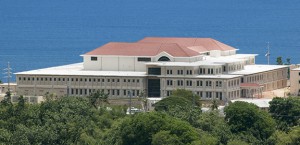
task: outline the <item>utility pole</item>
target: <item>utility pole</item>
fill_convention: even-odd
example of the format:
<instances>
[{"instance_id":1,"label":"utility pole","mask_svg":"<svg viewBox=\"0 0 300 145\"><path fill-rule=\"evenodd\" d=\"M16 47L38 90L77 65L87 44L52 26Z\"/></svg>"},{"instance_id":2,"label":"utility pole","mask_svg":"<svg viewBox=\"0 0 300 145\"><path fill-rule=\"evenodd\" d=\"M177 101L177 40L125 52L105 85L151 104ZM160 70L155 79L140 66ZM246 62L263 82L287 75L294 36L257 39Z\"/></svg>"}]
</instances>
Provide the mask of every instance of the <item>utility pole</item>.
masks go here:
<instances>
[{"instance_id":1,"label":"utility pole","mask_svg":"<svg viewBox=\"0 0 300 145\"><path fill-rule=\"evenodd\" d=\"M7 91L8 96L6 97L9 97L9 100L11 96L9 95L11 94L10 91L10 85L11 71L10 64L8 61L7 66L8 67L4 69L5 73L3 74L7 75L5 77L7 78L8 88L8 93Z\"/></svg>"}]
</instances>

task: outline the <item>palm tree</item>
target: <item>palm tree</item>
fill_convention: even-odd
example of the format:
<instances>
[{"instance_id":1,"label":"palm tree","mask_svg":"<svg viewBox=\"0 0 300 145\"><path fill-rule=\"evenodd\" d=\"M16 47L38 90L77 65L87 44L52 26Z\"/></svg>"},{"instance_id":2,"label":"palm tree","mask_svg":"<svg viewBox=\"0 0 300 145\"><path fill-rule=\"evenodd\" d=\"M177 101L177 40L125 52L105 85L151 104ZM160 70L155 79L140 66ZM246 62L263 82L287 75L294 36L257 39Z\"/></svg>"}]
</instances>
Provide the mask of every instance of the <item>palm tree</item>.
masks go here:
<instances>
[{"instance_id":1,"label":"palm tree","mask_svg":"<svg viewBox=\"0 0 300 145\"><path fill-rule=\"evenodd\" d=\"M211 106L211 110L217 110L218 108L218 102L215 98L214 100L213 98Z\"/></svg>"},{"instance_id":2,"label":"palm tree","mask_svg":"<svg viewBox=\"0 0 300 145\"><path fill-rule=\"evenodd\" d=\"M138 99L141 103L142 107L144 111L147 111L147 99L143 90L139 95Z\"/></svg>"},{"instance_id":3,"label":"palm tree","mask_svg":"<svg viewBox=\"0 0 300 145\"><path fill-rule=\"evenodd\" d=\"M91 104L93 106L96 108L100 107L98 106L105 107L103 106L106 102L106 104L110 103L108 101L109 94L104 92L104 90L98 90L94 92L90 95L88 97Z\"/></svg>"}]
</instances>

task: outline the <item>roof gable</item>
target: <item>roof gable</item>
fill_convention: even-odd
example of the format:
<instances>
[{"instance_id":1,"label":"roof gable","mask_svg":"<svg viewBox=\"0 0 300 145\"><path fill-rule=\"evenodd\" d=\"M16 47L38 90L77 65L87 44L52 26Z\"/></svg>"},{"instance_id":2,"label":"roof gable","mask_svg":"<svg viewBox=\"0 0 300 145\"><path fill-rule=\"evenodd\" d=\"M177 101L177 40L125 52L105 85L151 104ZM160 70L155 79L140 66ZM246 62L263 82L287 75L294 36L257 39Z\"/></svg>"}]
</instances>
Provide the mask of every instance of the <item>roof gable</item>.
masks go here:
<instances>
[{"instance_id":1,"label":"roof gable","mask_svg":"<svg viewBox=\"0 0 300 145\"><path fill-rule=\"evenodd\" d=\"M175 57L188 57L195 56L199 55L199 53L193 50L185 48L183 48L177 44L173 43L129 43L115 42L111 42L109 43L104 45L100 47L85 54L86 55L108 55L129 56L155 56L162 52L165 52Z\"/></svg>"}]
</instances>

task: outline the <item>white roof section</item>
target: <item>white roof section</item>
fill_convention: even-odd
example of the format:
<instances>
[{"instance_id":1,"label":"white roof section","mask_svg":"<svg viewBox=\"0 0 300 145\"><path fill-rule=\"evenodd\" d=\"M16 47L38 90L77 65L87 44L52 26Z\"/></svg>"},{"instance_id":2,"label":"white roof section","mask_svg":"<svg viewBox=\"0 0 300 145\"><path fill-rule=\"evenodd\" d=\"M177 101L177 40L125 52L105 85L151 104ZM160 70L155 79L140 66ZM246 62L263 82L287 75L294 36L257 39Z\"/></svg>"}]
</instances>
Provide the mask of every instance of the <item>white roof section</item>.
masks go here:
<instances>
[{"instance_id":1,"label":"white roof section","mask_svg":"<svg viewBox=\"0 0 300 145\"><path fill-rule=\"evenodd\" d=\"M159 101L163 99L164 98L160 98L148 97L147 100L154 101Z\"/></svg>"},{"instance_id":2,"label":"white roof section","mask_svg":"<svg viewBox=\"0 0 300 145\"><path fill-rule=\"evenodd\" d=\"M8 86L8 84L9 83L4 83L0 84L0 86ZM12 86L16 86L18 84L14 83L10 83L9 85Z\"/></svg>"},{"instance_id":3,"label":"white roof section","mask_svg":"<svg viewBox=\"0 0 300 145\"><path fill-rule=\"evenodd\" d=\"M292 69L292 71L300 71L300 68L294 68L296 69Z\"/></svg>"},{"instance_id":4,"label":"white roof section","mask_svg":"<svg viewBox=\"0 0 300 145\"><path fill-rule=\"evenodd\" d=\"M270 71L283 68L289 67L290 66L282 65L245 65L243 70L242 70L231 72L228 74L241 75L245 75L258 73Z\"/></svg>"},{"instance_id":5,"label":"white roof section","mask_svg":"<svg viewBox=\"0 0 300 145\"><path fill-rule=\"evenodd\" d=\"M204 78L211 79L230 79L240 77L244 75L231 75L221 74L219 75L200 75L196 76L196 78L200 78L201 80L201 78L206 79Z\"/></svg>"},{"instance_id":6,"label":"white roof section","mask_svg":"<svg viewBox=\"0 0 300 145\"><path fill-rule=\"evenodd\" d=\"M231 102L241 101L243 102L252 103L259 107L260 108L269 108L269 102L273 100L271 99L251 99L241 98L239 99L231 100Z\"/></svg>"},{"instance_id":7,"label":"white roof section","mask_svg":"<svg viewBox=\"0 0 300 145\"><path fill-rule=\"evenodd\" d=\"M185 66L191 67L202 66L221 66L222 64L231 63L237 63L241 62L245 60L245 58L249 57L253 57L257 55L258 54L234 54L236 55L225 56L215 57L207 56L203 56L203 60L198 61L194 62L152 62L146 63L146 65L150 65L165 66Z\"/></svg>"},{"instance_id":8,"label":"white roof section","mask_svg":"<svg viewBox=\"0 0 300 145\"><path fill-rule=\"evenodd\" d=\"M64 76L129 76L142 77L146 76L146 72L141 72L123 71L106 71L88 70L84 70L83 67L83 63L77 63L75 64L66 65L60 66L47 68L35 70L28 71L15 73L17 75L37 75Z\"/></svg>"}]
</instances>

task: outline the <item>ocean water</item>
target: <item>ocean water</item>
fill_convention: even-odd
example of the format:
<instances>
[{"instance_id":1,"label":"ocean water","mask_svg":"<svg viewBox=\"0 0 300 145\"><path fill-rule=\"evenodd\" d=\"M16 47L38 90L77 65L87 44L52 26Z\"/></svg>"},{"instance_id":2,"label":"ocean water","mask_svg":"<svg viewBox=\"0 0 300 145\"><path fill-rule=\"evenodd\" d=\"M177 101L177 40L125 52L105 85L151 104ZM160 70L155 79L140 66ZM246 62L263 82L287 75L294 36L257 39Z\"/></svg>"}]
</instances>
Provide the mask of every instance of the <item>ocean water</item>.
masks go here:
<instances>
[{"instance_id":1,"label":"ocean water","mask_svg":"<svg viewBox=\"0 0 300 145\"><path fill-rule=\"evenodd\" d=\"M285 59L290 57L292 63L300 63L300 0L294 0L283 1L273 0L190 0L186 1L180 0L92 0L85 1L81 0L53 0L49 1L33 0L0 0L0 80L6 81L3 69L7 66L7 62L10 62L13 72L17 72L53 66L79 62L83 61L80 55L111 41L133 42L148 36L194 37L210 37L239 49L238 53L247 53L260 54L255 61L260 64L264 64L268 61L265 56L267 43L270 42L271 54L271 63L276 64L276 57L281 56Z\"/></svg>"}]
</instances>

